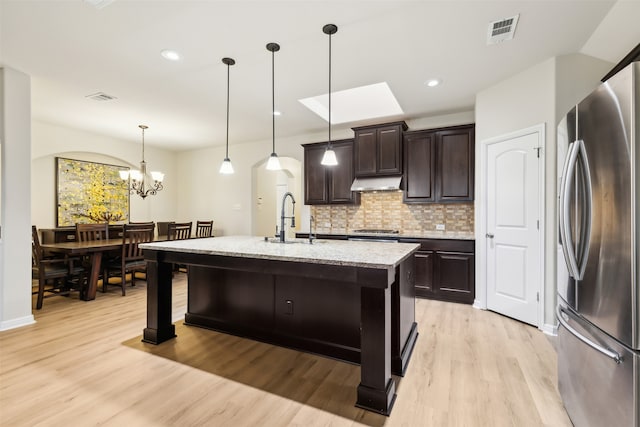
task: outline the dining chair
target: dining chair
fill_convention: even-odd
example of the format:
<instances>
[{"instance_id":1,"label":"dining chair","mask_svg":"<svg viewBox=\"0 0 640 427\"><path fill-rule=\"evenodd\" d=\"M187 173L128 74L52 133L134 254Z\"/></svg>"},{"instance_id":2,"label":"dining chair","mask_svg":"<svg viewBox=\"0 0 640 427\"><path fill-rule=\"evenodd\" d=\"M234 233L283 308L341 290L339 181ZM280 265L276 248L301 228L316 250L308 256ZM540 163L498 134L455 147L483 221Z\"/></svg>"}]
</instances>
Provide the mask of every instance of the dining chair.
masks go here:
<instances>
[{"instance_id":1,"label":"dining chair","mask_svg":"<svg viewBox=\"0 0 640 427\"><path fill-rule=\"evenodd\" d=\"M196 237L212 237L213 225L213 221L200 221L198 220L196 224L196 229L195 233Z\"/></svg>"},{"instance_id":2,"label":"dining chair","mask_svg":"<svg viewBox=\"0 0 640 427\"><path fill-rule=\"evenodd\" d=\"M168 231L168 225L176 221L168 221L162 222L164 221L158 221L157 224L157 229L158 239L161 240L167 239Z\"/></svg>"},{"instance_id":3,"label":"dining chair","mask_svg":"<svg viewBox=\"0 0 640 427\"><path fill-rule=\"evenodd\" d=\"M168 224L168 228L167 235L168 240L180 240L189 239L191 236L192 222L178 223L174 222Z\"/></svg>"},{"instance_id":4,"label":"dining chair","mask_svg":"<svg viewBox=\"0 0 640 427\"><path fill-rule=\"evenodd\" d=\"M32 226L32 278L38 280L38 290L32 293L37 295L36 309L41 310L45 296L45 292L55 295L69 295L72 290L79 290L81 298L86 289L86 270L77 263L74 266L74 258L54 256L45 256L44 251L40 244L38 232L36 226ZM46 297L53 296L48 294Z\"/></svg>"},{"instance_id":5,"label":"dining chair","mask_svg":"<svg viewBox=\"0 0 640 427\"><path fill-rule=\"evenodd\" d=\"M126 274L130 273L131 286L135 286L136 277L135 273L141 271L146 271L146 262L143 256L143 252L138 244L151 242L154 240L155 224L151 225L145 224L125 224L123 231L123 240L121 254L117 260L112 260L108 262L104 270L103 278L103 292L106 292L110 277L120 277L120 284L122 292L122 296L125 296Z\"/></svg>"},{"instance_id":6,"label":"dining chair","mask_svg":"<svg viewBox=\"0 0 640 427\"><path fill-rule=\"evenodd\" d=\"M179 223L173 222L168 224L168 229L167 240L180 240L189 239L191 236L192 222ZM178 264L173 264L173 272L180 271L186 272L187 270L186 265Z\"/></svg>"},{"instance_id":7,"label":"dining chair","mask_svg":"<svg viewBox=\"0 0 640 427\"><path fill-rule=\"evenodd\" d=\"M104 240L109 239L109 228L108 223L86 224L76 223L76 237L77 241L81 242L95 240Z\"/></svg>"}]
</instances>

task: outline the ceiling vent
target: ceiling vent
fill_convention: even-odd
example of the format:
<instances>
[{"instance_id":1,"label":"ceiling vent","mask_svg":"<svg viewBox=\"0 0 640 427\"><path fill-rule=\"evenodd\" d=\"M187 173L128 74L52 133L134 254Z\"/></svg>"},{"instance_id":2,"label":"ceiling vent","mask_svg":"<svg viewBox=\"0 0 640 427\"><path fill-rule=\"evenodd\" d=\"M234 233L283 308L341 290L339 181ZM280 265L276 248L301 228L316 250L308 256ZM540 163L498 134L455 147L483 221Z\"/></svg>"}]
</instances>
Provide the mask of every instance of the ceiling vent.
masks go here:
<instances>
[{"instance_id":1,"label":"ceiling vent","mask_svg":"<svg viewBox=\"0 0 640 427\"><path fill-rule=\"evenodd\" d=\"M488 45L500 43L506 40L511 40L514 36L515 31L519 16L520 15L515 15L515 16L491 22L488 28L488 34L487 43Z\"/></svg>"},{"instance_id":2,"label":"ceiling vent","mask_svg":"<svg viewBox=\"0 0 640 427\"><path fill-rule=\"evenodd\" d=\"M102 92L98 92L90 95L87 95L86 98L89 98L98 101L108 101L112 100L117 99L117 97L106 94Z\"/></svg>"}]
</instances>

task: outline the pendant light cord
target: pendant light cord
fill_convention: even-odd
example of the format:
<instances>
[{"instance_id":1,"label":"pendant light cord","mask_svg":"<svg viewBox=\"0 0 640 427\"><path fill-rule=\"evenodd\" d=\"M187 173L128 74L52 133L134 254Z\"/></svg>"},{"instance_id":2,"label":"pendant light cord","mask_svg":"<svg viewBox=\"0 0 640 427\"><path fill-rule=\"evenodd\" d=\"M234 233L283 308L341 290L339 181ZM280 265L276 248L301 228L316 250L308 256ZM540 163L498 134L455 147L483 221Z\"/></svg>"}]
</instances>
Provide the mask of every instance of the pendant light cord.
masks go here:
<instances>
[{"instance_id":1,"label":"pendant light cord","mask_svg":"<svg viewBox=\"0 0 640 427\"><path fill-rule=\"evenodd\" d=\"M227 67L227 95L226 114L227 118L226 119L226 152L225 159L228 159L228 147L229 125L229 93L230 77L229 79L230 71L230 65L228 62Z\"/></svg>"},{"instance_id":2,"label":"pendant light cord","mask_svg":"<svg viewBox=\"0 0 640 427\"><path fill-rule=\"evenodd\" d=\"M145 159L145 144L144 140L145 128L141 128L142 130L142 160L144 163Z\"/></svg>"},{"instance_id":3,"label":"pendant light cord","mask_svg":"<svg viewBox=\"0 0 640 427\"><path fill-rule=\"evenodd\" d=\"M329 82L328 105L328 122L329 120L328 135L329 139L328 144L328 149L330 150L332 146L331 137L331 60L332 56L331 51L331 42L332 34L329 34Z\"/></svg>"},{"instance_id":4,"label":"pendant light cord","mask_svg":"<svg viewBox=\"0 0 640 427\"><path fill-rule=\"evenodd\" d=\"M275 86L274 71L274 58L275 52L276 51L272 50L272 153L275 153L275 91L274 84Z\"/></svg>"}]
</instances>

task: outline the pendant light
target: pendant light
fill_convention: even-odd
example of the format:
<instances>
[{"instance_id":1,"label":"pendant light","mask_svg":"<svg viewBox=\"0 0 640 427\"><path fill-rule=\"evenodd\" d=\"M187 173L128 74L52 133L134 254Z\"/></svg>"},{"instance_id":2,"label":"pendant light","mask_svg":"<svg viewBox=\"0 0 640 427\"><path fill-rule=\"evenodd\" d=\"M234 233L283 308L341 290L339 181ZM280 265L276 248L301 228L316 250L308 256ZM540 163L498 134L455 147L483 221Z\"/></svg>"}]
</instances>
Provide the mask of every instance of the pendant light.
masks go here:
<instances>
[{"instance_id":1,"label":"pendant light","mask_svg":"<svg viewBox=\"0 0 640 427\"><path fill-rule=\"evenodd\" d=\"M328 141L326 149L320 164L327 166L334 166L338 164L335 152L332 147L331 136L331 36L336 33L338 29L336 25L332 24L328 24L323 27L323 32L329 36L329 72L328 109Z\"/></svg>"},{"instance_id":2,"label":"pendant light","mask_svg":"<svg viewBox=\"0 0 640 427\"><path fill-rule=\"evenodd\" d=\"M131 194L136 193L144 200L148 195L156 195L158 191L162 190L163 188L162 182L164 178L164 174L160 172L154 171L151 172L151 176L153 180L153 184L146 184L147 164L145 160L145 141L144 137L145 131L149 127L145 125L140 125L138 126L142 131L142 160L140 163L140 170L134 170L128 171L124 170L119 172L120 178L129 183L129 189Z\"/></svg>"},{"instance_id":3,"label":"pendant light","mask_svg":"<svg viewBox=\"0 0 640 427\"><path fill-rule=\"evenodd\" d=\"M234 59L225 57L222 60L223 63L227 65L227 93L226 116L226 154L222 164L219 171L220 174L233 174L234 170L228 154L229 146L229 88L230 84L229 75L230 66L236 64Z\"/></svg>"},{"instance_id":4,"label":"pendant light","mask_svg":"<svg viewBox=\"0 0 640 427\"><path fill-rule=\"evenodd\" d=\"M272 152L269 158L266 168L269 170L281 170L281 166L277 155L275 151L275 110L274 67L274 53L280 50L280 46L276 43L268 43L266 47L272 54L272 122Z\"/></svg>"}]
</instances>

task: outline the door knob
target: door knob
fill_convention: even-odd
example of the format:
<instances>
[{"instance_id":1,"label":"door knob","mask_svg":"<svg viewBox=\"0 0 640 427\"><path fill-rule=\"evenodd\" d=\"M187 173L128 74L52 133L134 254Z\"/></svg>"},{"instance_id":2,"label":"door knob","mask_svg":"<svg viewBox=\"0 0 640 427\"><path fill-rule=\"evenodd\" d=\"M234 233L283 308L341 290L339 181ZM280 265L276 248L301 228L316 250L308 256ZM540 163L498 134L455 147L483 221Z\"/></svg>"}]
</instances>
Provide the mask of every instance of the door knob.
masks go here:
<instances>
[{"instance_id":1,"label":"door knob","mask_svg":"<svg viewBox=\"0 0 640 427\"><path fill-rule=\"evenodd\" d=\"M487 232L486 237L492 239L494 238L494 234L488 233Z\"/></svg>"}]
</instances>

